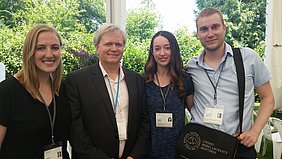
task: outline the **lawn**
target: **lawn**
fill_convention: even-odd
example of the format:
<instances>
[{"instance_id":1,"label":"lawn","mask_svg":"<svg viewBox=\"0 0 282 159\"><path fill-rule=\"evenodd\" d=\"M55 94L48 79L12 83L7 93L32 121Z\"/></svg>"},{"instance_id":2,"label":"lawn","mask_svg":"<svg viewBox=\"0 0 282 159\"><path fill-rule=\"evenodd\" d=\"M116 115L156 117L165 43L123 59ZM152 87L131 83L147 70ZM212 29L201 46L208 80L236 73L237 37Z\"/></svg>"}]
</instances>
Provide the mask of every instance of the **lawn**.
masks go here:
<instances>
[{"instance_id":1,"label":"lawn","mask_svg":"<svg viewBox=\"0 0 282 159\"><path fill-rule=\"evenodd\" d=\"M271 141L267 141L267 146L266 153L263 157L262 155L263 147L263 143L261 144L261 148L259 153L257 154L257 158L260 159L273 159L273 156L272 143Z\"/></svg>"}]
</instances>

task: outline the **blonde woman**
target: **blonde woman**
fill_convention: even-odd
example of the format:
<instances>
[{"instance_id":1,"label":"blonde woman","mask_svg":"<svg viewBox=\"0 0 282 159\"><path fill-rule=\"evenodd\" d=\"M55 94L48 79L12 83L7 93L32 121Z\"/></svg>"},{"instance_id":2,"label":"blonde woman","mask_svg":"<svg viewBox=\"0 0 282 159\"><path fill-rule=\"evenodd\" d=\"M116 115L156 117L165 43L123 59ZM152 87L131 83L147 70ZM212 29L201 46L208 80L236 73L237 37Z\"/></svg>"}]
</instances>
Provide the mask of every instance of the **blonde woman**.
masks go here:
<instances>
[{"instance_id":1,"label":"blonde woman","mask_svg":"<svg viewBox=\"0 0 282 159\"><path fill-rule=\"evenodd\" d=\"M23 62L22 69L16 74L0 83L0 148L0 159L17 159L21 158L28 159L36 159L51 158L62 159L69 158L66 149L66 143L68 135L70 122L70 112L64 101L63 97L60 93L62 74L61 49L62 43L60 37L54 28L44 25L40 25L31 29L27 35L23 47Z\"/></svg>"}]
</instances>

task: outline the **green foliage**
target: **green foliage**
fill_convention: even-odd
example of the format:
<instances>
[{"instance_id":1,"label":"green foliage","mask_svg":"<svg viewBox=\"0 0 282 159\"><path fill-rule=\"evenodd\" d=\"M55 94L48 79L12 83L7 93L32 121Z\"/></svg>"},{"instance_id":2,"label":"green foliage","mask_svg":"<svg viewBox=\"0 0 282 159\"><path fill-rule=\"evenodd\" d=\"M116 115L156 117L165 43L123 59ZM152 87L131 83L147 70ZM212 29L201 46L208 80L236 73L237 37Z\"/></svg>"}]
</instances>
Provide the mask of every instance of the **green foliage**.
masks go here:
<instances>
[{"instance_id":1,"label":"green foliage","mask_svg":"<svg viewBox=\"0 0 282 159\"><path fill-rule=\"evenodd\" d=\"M89 32L93 32L97 30L100 25L106 22L106 19L105 14L106 16L105 9L105 0L79 0L80 4L79 9L81 12L79 17L78 15L78 18L81 24L83 24L86 28L88 33Z\"/></svg>"},{"instance_id":2,"label":"green foliage","mask_svg":"<svg viewBox=\"0 0 282 159\"><path fill-rule=\"evenodd\" d=\"M137 72L142 73L144 72L144 68L148 55L148 51L150 44L150 42L152 37L155 33L155 29L159 26L160 18L154 11L155 8L155 4L151 1L153 0L144 0L141 2L143 6L135 10L131 10L127 13L126 26L126 30L128 37L126 48L124 53L123 62L123 66L133 70Z\"/></svg>"},{"instance_id":3,"label":"green foliage","mask_svg":"<svg viewBox=\"0 0 282 159\"><path fill-rule=\"evenodd\" d=\"M10 28L16 25L17 25L18 21L19 22L23 20L20 18L16 18L14 15L14 13L19 12L25 12L26 10L27 9L31 7L31 1L29 0L1 0L0 3L0 19L2 19L4 23L4 25L10 27ZM22 18L24 18L23 16Z\"/></svg>"},{"instance_id":4,"label":"green foliage","mask_svg":"<svg viewBox=\"0 0 282 159\"><path fill-rule=\"evenodd\" d=\"M150 44L150 40L147 40L141 43L141 42L136 41L132 40L128 40L124 54L123 61L123 66L127 68L131 69L137 72L142 73L144 72L144 68L148 55L148 49Z\"/></svg>"},{"instance_id":5,"label":"green foliage","mask_svg":"<svg viewBox=\"0 0 282 159\"><path fill-rule=\"evenodd\" d=\"M6 74L8 77L14 74L20 70L22 63L21 56L22 58L22 47L24 36L25 34L23 30L17 29L13 29L6 27L2 26L1 28L0 26L0 61L5 64L6 70Z\"/></svg>"},{"instance_id":6,"label":"green foliage","mask_svg":"<svg viewBox=\"0 0 282 159\"><path fill-rule=\"evenodd\" d=\"M47 24L57 29L62 38L63 43L62 58L64 66L64 76L69 72L97 62L97 57L93 43L93 37L96 30L101 24L105 23L105 0L63 0L65 1L51 0L46 1L38 0L0 0L0 61L5 64L7 77L11 76L21 69L21 58L23 41L28 30L34 26L40 24ZM264 35L265 23L264 18L265 0L250 1L245 3L240 3L236 0L208 0L204 1L196 0L199 9L209 6L214 6L220 8L225 15L226 21L228 28L227 41L236 46L248 46L252 47L263 56L264 46ZM155 11L155 5L152 0L142 0L142 6L138 9L128 11L126 29L128 38L123 60L123 66L141 73L143 72L145 63L147 59L150 42L153 35L162 24L160 24L160 17ZM202 51L202 46L195 36L188 32L187 28L180 28L174 33L178 41L184 64L194 56L198 55Z\"/></svg>"},{"instance_id":7,"label":"green foliage","mask_svg":"<svg viewBox=\"0 0 282 159\"><path fill-rule=\"evenodd\" d=\"M265 57L264 53L265 49L265 42L263 39L254 50L258 53L259 53L260 57L262 57L263 60Z\"/></svg>"},{"instance_id":8,"label":"green foliage","mask_svg":"<svg viewBox=\"0 0 282 159\"><path fill-rule=\"evenodd\" d=\"M79 22L85 22L90 20L89 17L82 17L87 10L92 8L83 7L83 5L95 3L94 1L84 0L68 0L62 1L52 0L46 1L36 0L30 1L28 0L10 1L5 0L0 2L0 61L4 63L6 67L6 74L8 78L13 75L21 69L22 46L25 36L29 29L39 24L46 24L57 29L62 38L64 46L62 52L62 56L64 68L64 76L69 72L80 68L87 64L89 64L93 61L89 61L83 64L82 59L89 60L93 58L94 62L97 58L92 57L96 57L95 50L92 41L93 36L92 33L88 33L85 25ZM97 13L104 14L106 9L102 7L106 4L101 0L95 1L96 7L102 11L97 11ZM90 56L84 57L74 55L70 50L77 52L87 51ZM9 10L10 15L4 14L3 9ZM99 19L104 19L106 18L101 15ZM10 21L5 21L6 19L10 19Z\"/></svg>"},{"instance_id":9,"label":"green foliage","mask_svg":"<svg viewBox=\"0 0 282 159\"><path fill-rule=\"evenodd\" d=\"M176 30L175 35L179 44L180 50L181 56L182 54L183 63L184 65L188 63L188 59L189 60L193 57L199 55L202 49L203 50L201 45L198 39L194 36L189 33L188 28L184 27L183 27Z\"/></svg>"},{"instance_id":10,"label":"green foliage","mask_svg":"<svg viewBox=\"0 0 282 159\"><path fill-rule=\"evenodd\" d=\"M141 0L141 4L143 8L144 7L150 10L155 10L156 8L156 4L152 1L154 0Z\"/></svg>"},{"instance_id":11,"label":"green foliage","mask_svg":"<svg viewBox=\"0 0 282 159\"><path fill-rule=\"evenodd\" d=\"M127 21L126 25L126 29L128 37L128 39L132 39L136 40L140 42L145 41L149 39L153 36L155 32L154 29L157 27L160 20L160 19L154 11L144 8L140 8L135 10L131 10L127 13L127 17L126 21Z\"/></svg>"},{"instance_id":12,"label":"green foliage","mask_svg":"<svg viewBox=\"0 0 282 159\"><path fill-rule=\"evenodd\" d=\"M64 0L66 1L49 0L48 2L40 0L33 0L32 7L27 9L23 12L17 12L13 15L16 17L23 17L25 18L23 22L19 23L22 26L32 27L32 26L40 24L46 24L54 27L64 35L62 36L67 36L68 32L77 31L77 30L82 32L86 31L84 26L80 23L78 21L75 17L79 17L81 12L79 9L79 4L77 0Z\"/></svg>"},{"instance_id":13,"label":"green foliage","mask_svg":"<svg viewBox=\"0 0 282 159\"><path fill-rule=\"evenodd\" d=\"M90 58L92 58L92 56L97 56L94 54L96 54L94 46L92 41L93 37L94 36L88 33L76 31L75 31L68 33L68 37L64 38L63 42L64 44L64 51L62 55L63 62L64 66L64 75L65 75L69 72L80 68L85 67L85 64L82 64L81 60L84 58L88 59L88 57L83 57L75 55L74 52L80 52L85 51L89 53Z\"/></svg>"}]
</instances>

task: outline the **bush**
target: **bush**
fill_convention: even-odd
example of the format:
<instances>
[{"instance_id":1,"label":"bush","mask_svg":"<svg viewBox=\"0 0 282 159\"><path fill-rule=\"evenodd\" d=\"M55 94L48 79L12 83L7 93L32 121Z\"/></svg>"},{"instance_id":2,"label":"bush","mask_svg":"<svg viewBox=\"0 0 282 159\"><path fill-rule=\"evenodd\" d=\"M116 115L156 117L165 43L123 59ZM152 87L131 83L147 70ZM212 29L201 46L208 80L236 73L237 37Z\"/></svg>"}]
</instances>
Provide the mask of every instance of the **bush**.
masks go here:
<instances>
[{"instance_id":1,"label":"bush","mask_svg":"<svg viewBox=\"0 0 282 159\"><path fill-rule=\"evenodd\" d=\"M125 50L123 58L123 66L130 69L135 71L139 73L143 73L144 72L144 68L148 55L148 50L150 43L150 41L146 41L142 43L138 41L132 41L128 40Z\"/></svg>"},{"instance_id":2,"label":"bush","mask_svg":"<svg viewBox=\"0 0 282 159\"><path fill-rule=\"evenodd\" d=\"M26 34L23 33L24 31L20 29L16 30L17 29L11 29L2 26L2 28L0 28L0 61L5 65L6 73L6 77L9 77L13 75L18 72L21 68L22 62L22 47L24 36Z\"/></svg>"}]
</instances>

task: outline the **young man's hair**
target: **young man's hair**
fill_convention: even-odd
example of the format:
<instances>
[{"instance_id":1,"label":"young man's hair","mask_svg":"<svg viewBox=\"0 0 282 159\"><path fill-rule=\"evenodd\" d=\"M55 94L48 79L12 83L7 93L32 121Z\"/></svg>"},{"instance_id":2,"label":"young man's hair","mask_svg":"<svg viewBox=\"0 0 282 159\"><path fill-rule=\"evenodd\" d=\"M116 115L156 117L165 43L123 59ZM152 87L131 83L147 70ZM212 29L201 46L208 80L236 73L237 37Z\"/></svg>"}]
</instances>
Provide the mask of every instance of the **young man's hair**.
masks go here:
<instances>
[{"instance_id":1,"label":"young man's hair","mask_svg":"<svg viewBox=\"0 0 282 159\"><path fill-rule=\"evenodd\" d=\"M218 14L220 17L223 25L224 25L224 21L222 13L218 9L214 8L206 8L202 10L198 15L196 19L196 27L198 31L198 19L202 17L206 17L214 14Z\"/></svg>"}]
</instances>

